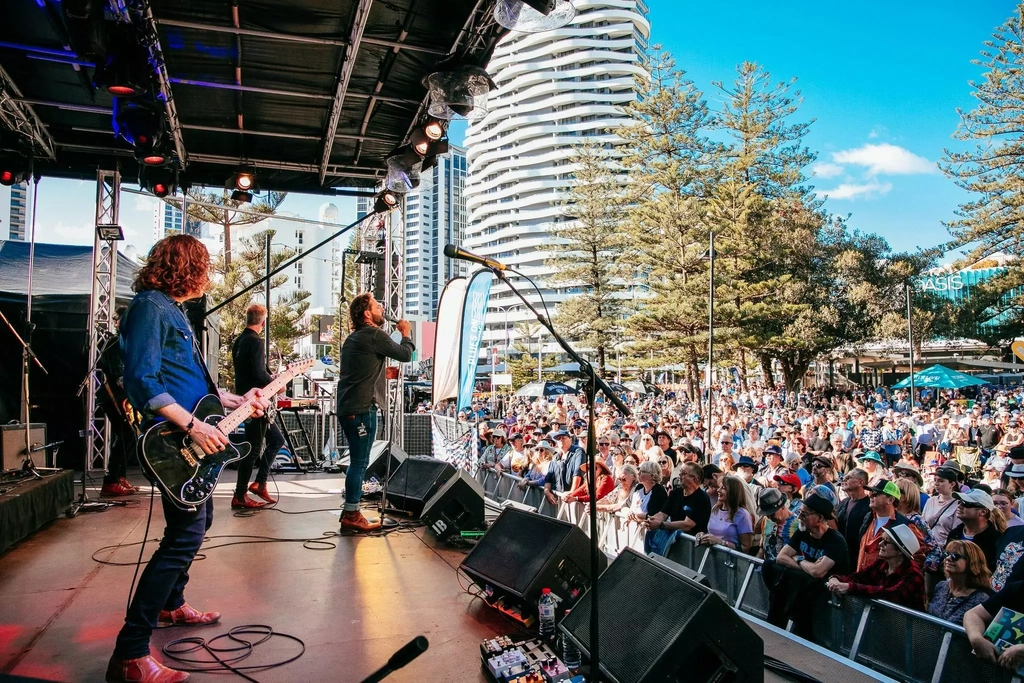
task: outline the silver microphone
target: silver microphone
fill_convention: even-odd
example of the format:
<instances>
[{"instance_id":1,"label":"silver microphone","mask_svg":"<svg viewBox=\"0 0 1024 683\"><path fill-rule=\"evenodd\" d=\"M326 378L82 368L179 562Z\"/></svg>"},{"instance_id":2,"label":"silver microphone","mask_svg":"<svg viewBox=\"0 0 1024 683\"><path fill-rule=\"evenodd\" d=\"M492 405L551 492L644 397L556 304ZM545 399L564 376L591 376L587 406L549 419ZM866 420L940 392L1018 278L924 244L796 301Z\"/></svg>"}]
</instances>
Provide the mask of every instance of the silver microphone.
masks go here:
<instances>
[{"instance_id":1,"label":"silver microphone","mask_svg":"<svg viewBox=\"0 0 1024 683\"><path fill-rule=\"evenodd\" d=\"M399 318L387 311L383 311L382 316L386 321L396 325L399 321Z\"/></svg>"}]
</instances>

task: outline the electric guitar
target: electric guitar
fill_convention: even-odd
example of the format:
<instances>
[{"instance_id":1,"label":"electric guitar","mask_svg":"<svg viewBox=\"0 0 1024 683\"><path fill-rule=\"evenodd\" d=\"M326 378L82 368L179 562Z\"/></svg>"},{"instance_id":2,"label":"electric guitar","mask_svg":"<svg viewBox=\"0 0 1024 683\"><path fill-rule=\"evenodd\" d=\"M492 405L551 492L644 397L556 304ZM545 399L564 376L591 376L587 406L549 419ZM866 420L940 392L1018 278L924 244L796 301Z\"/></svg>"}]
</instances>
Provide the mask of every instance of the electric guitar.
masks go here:
<instances>
[{"instance_id":1,"label":"electric guitar","mask_svg":"<svg viewBox=\"0 0 1024 683\"><path fill-rule=\"evenodd\" d=\"M143 465L163 493L179 506L189 508L204 503L212 494L225 465L248 455L251 447L248 443L236 444L229 442L224 451L208 455L179 427L165 420L149 428L142 437L139 450ZM191 412L195 420L215 425L226 437L254 413L254 403L251 399L226 416L220 399L214 395L205 395ZM305 372L314 366L315 360L311 358L292 363L261 391L264 397L273 397L295 376Z\"/></svg>"}]
</instances>

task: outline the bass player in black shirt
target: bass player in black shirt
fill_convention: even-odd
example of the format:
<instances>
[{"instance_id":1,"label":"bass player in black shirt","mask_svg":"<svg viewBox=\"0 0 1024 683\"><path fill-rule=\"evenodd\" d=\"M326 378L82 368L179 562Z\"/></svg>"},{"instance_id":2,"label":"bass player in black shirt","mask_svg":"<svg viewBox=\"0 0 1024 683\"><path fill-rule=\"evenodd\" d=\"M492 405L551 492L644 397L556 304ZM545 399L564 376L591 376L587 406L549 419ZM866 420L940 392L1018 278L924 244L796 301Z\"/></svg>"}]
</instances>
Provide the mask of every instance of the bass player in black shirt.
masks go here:
<instances>
[{"instance_id":1,"label":"bass player in black shirt","mask_svg":"<svg viewBox=\"0 0 1024 683\"><path fill-rule=\"evenodd\" d=\"M244 425L246 441L252 446L248 456L239 461L237 482L231 508L257 509L277 502L268 492L266 483L271 465L284 442L283 436L278 428L267 416L250 418ZM259 304L251 304L246 311L246 327L232 345L232 357L235 370L235 390L241 395L254 388L261 388L271 383L273 378L268 369L264 343L260 335L265 330L267 319L267 309ZM260 454L259 465L255 481L249 486L249 480L257 454ZM266 502L258 502L248 497L247 491L253 493Z\"/></svg>"}]
</instances>

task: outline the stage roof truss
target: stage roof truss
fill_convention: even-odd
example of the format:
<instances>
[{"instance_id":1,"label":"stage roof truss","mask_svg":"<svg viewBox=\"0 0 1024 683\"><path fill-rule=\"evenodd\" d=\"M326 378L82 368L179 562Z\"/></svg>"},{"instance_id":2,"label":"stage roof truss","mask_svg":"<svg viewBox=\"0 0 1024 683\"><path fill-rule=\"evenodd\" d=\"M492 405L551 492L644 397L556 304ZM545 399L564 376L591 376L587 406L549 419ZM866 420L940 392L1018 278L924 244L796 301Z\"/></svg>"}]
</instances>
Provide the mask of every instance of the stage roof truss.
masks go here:
<instances>
[{"instance_id":1,"label":"stage roof truss","mask_svg":"<svg viewBox=\"0 0 1024 683\"><path fill-rule=\"evenodd\" d=\"M330 194L337 187L373 187L384 178L388 154L404 143L425 114L426 89L421 81L438 62L453 56L484 66L504 30L491 20L495 0L266 0L242 3L213 0L121 0L109 3L106 24L129 23L146 50L175 151L189 183L222 186L234 167L255 167L262 189ZM4 3L8 21L0 23L0 127L19 130L32 143L37 173L92 180L98 167L120 170L125 179L138 176L132 147L112 131L113 98L103 89L93 87L94 59L77 53L58 1L10 0Z\"/></svg>"}]
</instances>

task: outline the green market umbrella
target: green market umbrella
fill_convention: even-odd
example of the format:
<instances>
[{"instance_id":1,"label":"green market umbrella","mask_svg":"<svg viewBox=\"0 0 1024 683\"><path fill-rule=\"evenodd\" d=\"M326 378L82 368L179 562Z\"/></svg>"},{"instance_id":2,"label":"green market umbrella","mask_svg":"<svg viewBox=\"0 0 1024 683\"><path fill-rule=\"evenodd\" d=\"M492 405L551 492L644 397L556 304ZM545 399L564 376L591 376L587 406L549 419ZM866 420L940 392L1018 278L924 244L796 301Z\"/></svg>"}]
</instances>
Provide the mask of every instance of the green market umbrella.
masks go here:
<instances>
[{"instance_id":1,"label":"green market umbrella","mask_svg":"<svg viewBox=\"0 0 1024 683\"><path fill-rule=\"evenodd\" d=\"M937 364L914 374L913 383L915 387L925 387L955 389L976 385L982 385L987 382L970 375L953 370L942 365ZM906 378L893 386L894 389L902 389L911 387L910 378Z\"/></svg>"}]
</instances>

